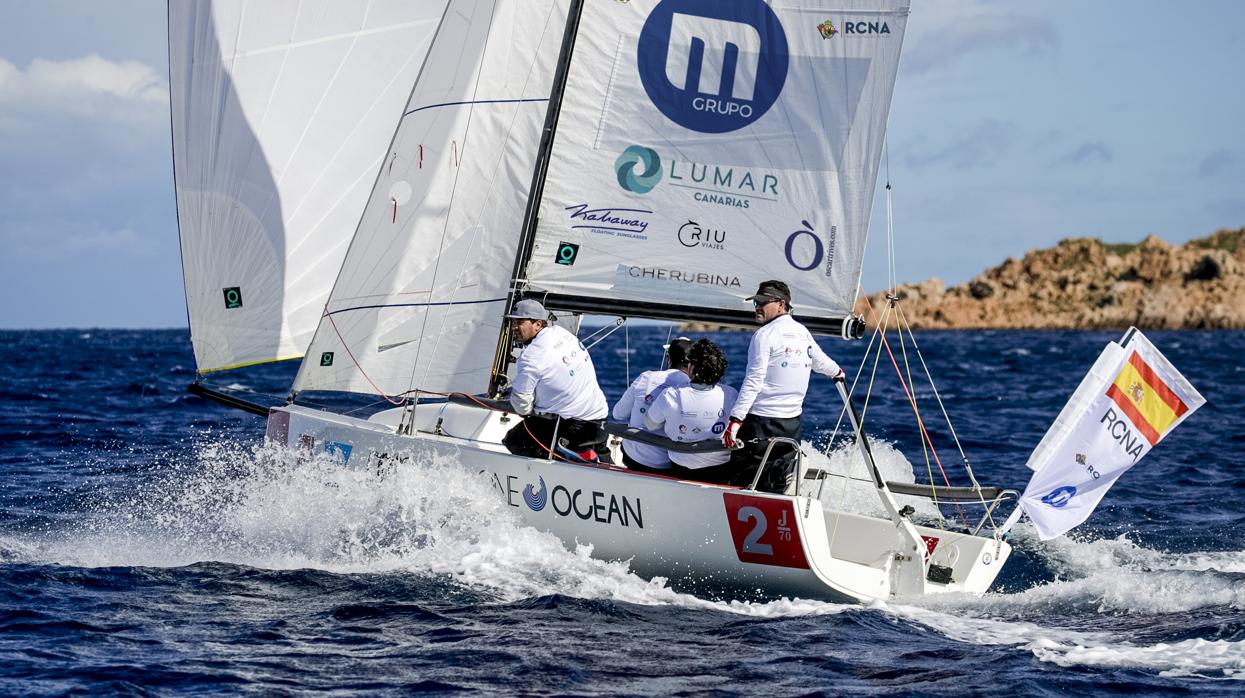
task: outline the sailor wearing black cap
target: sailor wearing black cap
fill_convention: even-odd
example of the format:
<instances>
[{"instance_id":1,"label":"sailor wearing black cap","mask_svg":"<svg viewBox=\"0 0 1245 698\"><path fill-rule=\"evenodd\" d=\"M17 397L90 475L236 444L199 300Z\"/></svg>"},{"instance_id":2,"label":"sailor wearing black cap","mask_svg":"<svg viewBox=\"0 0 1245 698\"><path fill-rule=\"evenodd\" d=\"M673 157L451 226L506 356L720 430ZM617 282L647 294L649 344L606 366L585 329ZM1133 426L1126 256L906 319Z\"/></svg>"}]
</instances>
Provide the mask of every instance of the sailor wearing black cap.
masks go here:
<instances>
[{"instance_id":1,"label":"sailor wearing black cap","mask_svg":"<svg viewBox=\"0 0 1245 698\"><path fill-rule=\"evenodd\" d=\"M571 332L550 323L550 314L538 301L527 299L515 304L513 312L505 317L510 318L514 340L526 346L516 362L510 397L510 402L516 413L526 417L506 434L502 442L511 453L534 457L547 457L551 449L563 458L593 461L600 457L608 463L608 451L605 447L606 436L601 424L608 412L607 400L598 385L593 364L586 348ZM555 430L558 443L554 443Z\"/></svg>"},{"instance_id":2,"label":"sailor wearing black cap","mask_svg":"<svg viewBox=\"0 0 1245 698\"><path fill-rule=\"evenodd\" d=\"M816 343L808 330L791 316L791 294L788 285L778 279L761 282L756 293L745 300L753 301L756 322L762 326L754 335L749 346L745 376L723 437L724 444L729 448L742 448L732 457L732 464L738 467L735 484L749 484L766 449L768 437L786 437L799 440L802 432L802 407L812 370L840 381L845 373ZM759 487L769 491L784 492L794 478L795 451L779 443L774 448Z\"/></svg>"},{"instance_id":3,"label":"sailor wearing black cap","mask_svg":"<svg viewBox=\"0 0 1245 698\"><path fill-rule=\"evenodd\" d=\"M627 422L629 427L645 429L645 415L654 402L666 388L685 386L691 382L688 373L688 355L694 343L686 337L679 337L664 346L669 360L669 370L644 371L633 381L613 408L611 414L614 420ZM666 449L632 440L624 439L622 443L623 462L631 470L660 472L670 470L670 459Z\"/></svg>"}]
</instances>

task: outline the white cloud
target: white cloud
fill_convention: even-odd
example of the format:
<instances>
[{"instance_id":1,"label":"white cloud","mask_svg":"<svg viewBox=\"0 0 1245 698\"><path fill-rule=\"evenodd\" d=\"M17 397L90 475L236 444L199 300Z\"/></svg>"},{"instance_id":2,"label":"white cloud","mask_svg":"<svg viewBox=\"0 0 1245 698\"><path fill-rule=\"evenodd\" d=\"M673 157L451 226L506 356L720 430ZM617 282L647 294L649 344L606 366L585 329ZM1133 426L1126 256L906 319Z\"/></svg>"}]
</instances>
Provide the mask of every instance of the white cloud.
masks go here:
<instances>
[{"instance_id":1,"label":"white cloud","mask_svg":"<svg viewBox=\"0 0 1245 698\"><path fill-rule=\"evenodd\" d=\"M93 54L86 57L59 61L34 58L24 71L6 60L0 58L0 104L8 113L8 128L14 127L15 113L23 115L22 121L28 124L34 119L67 115L118 122L149 123L152 118L166 118L168 99L167 83L161 74L149 65L133 61L115 62Z\"/></svg>"},{"instance_id":2,"label":"white cloud","mask_svg":"<svg viewBox=\"0 0 1245 698\"><path fill-rule=\"evenodd\" d=\"M152 251L151 243L130 227L109 228L101 227L74 220L54 220L26 221L0 221L0 242L14 259L49 261L62 261L77 258L127 258L148 256Z\"/></svg>"},{"instance_id":3,"label":"white cloud","mask_svg":"<svg viewBox=\"0 0 1245 698\"><path fill-rule=\"evenodd\" d=\"M902 64L906 73L917 74L950 66L965 56L975 52L1002 49L1018 50L1030 54L1046 53L1054 48L1058 40L1054 25L1049 19L1016 14L1000 8L1008 6L977 0L958 0L938 4L936 8L928 7L924 13L914 12L909 24L909 45Z\"/></svg>"}]
</instances>

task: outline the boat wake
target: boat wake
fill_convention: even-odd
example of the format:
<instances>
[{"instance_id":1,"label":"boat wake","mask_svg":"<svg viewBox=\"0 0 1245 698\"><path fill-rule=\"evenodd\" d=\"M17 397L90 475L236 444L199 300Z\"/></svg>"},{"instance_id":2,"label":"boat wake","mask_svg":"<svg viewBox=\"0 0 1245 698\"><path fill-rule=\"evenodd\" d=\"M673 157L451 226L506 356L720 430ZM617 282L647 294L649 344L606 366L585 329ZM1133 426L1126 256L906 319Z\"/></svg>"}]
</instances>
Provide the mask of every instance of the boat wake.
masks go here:
<instances>
[{"instance_id":1,"label":"boat wake","mask_svg":"<svg viewBox=\"0 0 1245 698\"><path fill-rule=\"evenodd\" d=\"M647 605L666 605L764 618L834 615L862 608L802 599L721 603L678 592L663 579L646 580L630 572L627 563L594 560L588 547L567 550L555 536L523 526L494 490L491 481L453 459L387 468L345 466L330 454L309 455L275 446L251 447L216 441L199 446L193 462L168 465L138 491L92 497L70 526L32 538L0 539L0 560L8 563L55 564L85 567L176 567L211 561L275 570L315 569L342 574L409 574L448 579L505 603L552 595ZM978 597L928 597L913 603L875 604L870 611L930 629L957 642L1013 648L1062 666L1134 667L1166 674L1245 678L1245 628L1224 619L1245 610L1245 552L1165 553L1140 547L1125 538L1080 542L1064 538L1042 543L1023 525L1011 539L1018 551L1034 558L1055 581L1037 582L1021 590ZM831 478L820 496L827 504L870 512L877 499L866 484ZM880 443L874 451L887 478L911 480L912 467L897 450ZM813 466L852 474L851 452L843 449L813 459ZM1155 644L1137 644L1150 634Z\"/></svg>"},{"instance_id":2,"label":"boat wake","mask_svg":"<svg viewBox=\"0 0 1245 698\"><path fill-rule=\"evenodd\" d=\"M1056 578L1017 592L989 594L981 598L963 597L925 598L918 605L890 604L886 611L929 628L955 640L982 645L1012 646L1043 661L1063 666L1126 667L1155 671L1164 676L1194 676L1245 679L1245 630L1239 621L1245 606L1245 551L1170 553L1144 548L1124 537L1080 542L1066 537L1040 542L1030 526L1021 525L1010 540L1018 551L1035 556Z\"/></svg>"}]
</instances>

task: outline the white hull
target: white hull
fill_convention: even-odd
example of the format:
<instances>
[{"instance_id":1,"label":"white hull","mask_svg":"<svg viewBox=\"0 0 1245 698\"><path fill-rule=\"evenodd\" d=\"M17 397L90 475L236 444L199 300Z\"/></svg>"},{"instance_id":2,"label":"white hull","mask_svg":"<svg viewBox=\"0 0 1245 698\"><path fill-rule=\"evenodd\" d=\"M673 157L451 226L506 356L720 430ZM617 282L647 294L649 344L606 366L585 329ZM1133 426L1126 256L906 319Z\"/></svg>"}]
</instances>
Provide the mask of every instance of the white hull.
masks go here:
<instances>
[{"instance_id":1,"label":"white hull","mask_svg":"<svg viewBox=\"0 0 1245 698\"><path fill-rule=\"evenodd\" d=\"M1002 540L916 526L934 552L914 551L909 536L889 520L830 510L811 497L777 495L637 473L620 467L579 465L510 455L499 443L506 430L517 423L515 416L450 403L419 406L413 435L398 435L399 408L363 420L299 406L275 407L269 415L268 439L293 447L340 453L348 467L415 467L437 457L452 457L490 477L499 494L527 525L553 533L569 546L591 545L594 558L628 561L632 570L643 577L664 577L695 593L734 596L779 595L845 601L865 601L946 592L985 593L1006 561L1011 547ZM951 568L951 583L942 584L925 578L928 564Z\"/></svg>"}]
</instances>

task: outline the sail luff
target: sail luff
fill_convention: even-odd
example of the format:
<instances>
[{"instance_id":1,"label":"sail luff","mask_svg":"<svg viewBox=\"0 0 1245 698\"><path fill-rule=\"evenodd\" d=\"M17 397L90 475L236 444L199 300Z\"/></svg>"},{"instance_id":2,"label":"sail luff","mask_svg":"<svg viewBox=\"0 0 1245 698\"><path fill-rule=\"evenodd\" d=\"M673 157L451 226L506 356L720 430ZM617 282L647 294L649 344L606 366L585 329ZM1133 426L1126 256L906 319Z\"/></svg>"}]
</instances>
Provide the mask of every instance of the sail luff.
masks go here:
<instances>
[{"instance_id":1,"label":"sail luff","mask_svg":"<svg viewBox=\"0 0 1245 698\"><path fill-rule=\"evenodd\" d=\"M294 392L327 390L378 394L394 399L413 390L481 392L486 389L507 296L526 204L569 0L452 0L423 69L410 95L308 352L294 385Z\"/></svg>"},{"instance_id":2,"label":"sail luff","mask_svg":"<svg viewBox=\"0 0 1245 698\"><path fill-rule=\"evenodd\" d=\"M518 297L517 281L524 277L534 241L540 197L549 163L549 154L552 147L579 21L583 6L583 0L571 0L559 54L557 71L549 101L524 215L518 248L511 277L511 283L503 314L510 314ZM491 394L496 391L498 378L504 375L509 357L509 323L503 322L498 337L492 373L490 377L488 390Z\"/></svg>"},{"instance_id":3,"label":"sail luff","mask_svg":"<svg viewBox=\"0 0 1245 698\"><path fill-rule=\"evenodd\" d=\"M417 85L427 66L431 50L425 53L402 108L402 117L405 117L413 99ZM430 48L435 45L449 13L454 5L452 1L446 3L436 27L429 41ZM348 259L358 240L358 232L362 225L366 208L360 210L359 216L350 239L343 260ZM289 399L291 403L297 396L297 387L304 378L304 374L309 367L304 354L304 360L301 364L290 389ZM326 329L323 319L329 316L328 302L326 298L321 321L316 328L308 347L315 345L318 335ZM380 161L373 179L372 192L375 190L384 170L388 157L383 157ZM385 153L392 153L401 125L401 116L390 137ZM341 279L344 269L343 265L338 267L330 293L330 298Z\"/></svg>"}]
</instances>

